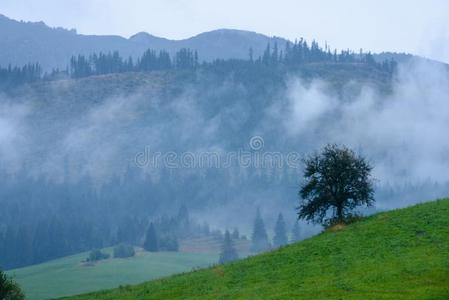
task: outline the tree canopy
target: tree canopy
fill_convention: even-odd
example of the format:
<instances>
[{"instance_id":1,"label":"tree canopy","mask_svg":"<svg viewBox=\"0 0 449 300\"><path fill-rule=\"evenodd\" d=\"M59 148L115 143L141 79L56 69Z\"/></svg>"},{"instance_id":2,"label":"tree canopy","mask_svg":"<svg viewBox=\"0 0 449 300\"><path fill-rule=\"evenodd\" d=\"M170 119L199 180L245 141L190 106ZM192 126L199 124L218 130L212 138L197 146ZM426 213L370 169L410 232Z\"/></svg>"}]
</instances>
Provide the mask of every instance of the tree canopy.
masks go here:
<instances>
[{"instance_id":1,"label":"tree canopy","mask_svg":"<svg viewBox=\"0 0 449 300\"><path fill-rule=\"evenodd\" d=\"M286 225L282 214L281 212L278 216L275 227L274 231L275 233L273 240L273 246L275 247L279 247L287 244L288 243L288 239L286 229Z\"/></svg>"},{"instance_id":2,"label":"tree canopy","mask_svg":"<svg viewBox=\"0 0 449 300\"><path fill-rule=\"evenodd\" d=\"M268 236L266 230L265 225L263 220L259 209L257 209L256 217L254 223L252 237L252 242L251 251L255 252L259 252L267 250L271 247L268 240Z\"/></svg>"},{"instance_id":3,"label":"tree canopy","mask_svg":"<svg viewBox=\"0 0 449 300\"><path fill-rule=\"evenodd\" d=\"M292 243L301 240L301 234L299 224L299 222L295 222L295 223L292 229L291 234L291 238L290 240Z\"/></svg>"},{"instance_id":4,"label":"tree canopy","mask_svg":"<svg viewBox=\"0 0 449 300\"><path fill-rule=\"evenodd\" d=\"M233 243L230 232L226 230L221 250L219 261L220 264L236 260L238 259L238 255Z\"/></svg>"},{"instance_id":5,"label":"tree canopy","mask_svg":"<svg viewBox=\"0 0 449 300\"><path fill-rule=\"evenodd\" d=\"M362 157L357 155L347 147L340 147L336 145L327 145L320 153L316 153L305 159L304 183L301 187L299 194L301 199L298 209L298 217L316 223L323 223L344 222L345 218L351 215L353 209L362 205L371 206L374 202L374 196L373 181L371 177L372 166Z\"/></svg>"},{"instance_id":6,"label":"tree canopy","mask_svg":"<svg viewBox=\"0 0 449 300\"><path fill-rule=\"evenodd\" d=\"M155 252L159 251L159 246L158 239L155 227L154 227L153 223L151 223L147 231L145 239L143 246L144 249L150 252Z\"/></svg>"},{"instance_id":7,"label":"tree canopy","mask_svg":"<svg viewBox=\"0 0 449 300\"><path fill-rule=\"evenodd\" d=\"M9 277L1 270L0 271L0 299L5 300L11 299L14 300L18 300L25 299L25 297L19 286Z\"/></svg>"}]
</instances>

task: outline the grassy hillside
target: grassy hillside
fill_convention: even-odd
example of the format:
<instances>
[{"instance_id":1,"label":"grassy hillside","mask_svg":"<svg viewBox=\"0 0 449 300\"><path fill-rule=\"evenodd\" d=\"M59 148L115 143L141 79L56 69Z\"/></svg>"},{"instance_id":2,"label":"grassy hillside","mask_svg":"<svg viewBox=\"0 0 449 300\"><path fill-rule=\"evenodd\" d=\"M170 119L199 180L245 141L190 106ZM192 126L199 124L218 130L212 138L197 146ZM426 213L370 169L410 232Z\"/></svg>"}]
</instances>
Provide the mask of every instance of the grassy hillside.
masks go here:
<instances>
[{"instance_id":1,"label":"grassy hillside","mask_svg":"<svg viewBox=\"0 0 449 300\"><path fill-rule=\"evenodd\" d=\"M135 284L173 274L192 270L192 268L205 267L214 263L218 260L218 254L196 253L158 253L138 252L136 257L123 259L109 259L99 262L93 266L86 266L79 262L87 257L89 253L83 253L32 266L9 271L8 274L13 276L23 289L27 297L32 300L41 299L46 299L83 293L115 287L125 284Z\"/></svg>"},{"instance_id":2,"label":"grassy hillside","mask_svg":"<svg viewBox=\"0 0 449 300\"><path fill-rule=\"evenodd\" d=\"M150 253L138 250L135 257L123 259L108 259L89 266L80 262L88 257L88 252L70 256L31 266L8 271L8 274L14 276L25 292L29 299L46 299L95 291L127 284L135 284L173 274L192 270L192 268L206 267L217 262L222 241L213 237L199 237L180 240L180 252ZM250 241L246 240L240 240L235 243L239 253L242 257L249 253ZM103 250L112 255L112 247Z\"/></svg>"},{"instance_id":3,"label":"grassy hillside","mask_svg":"<svg viewBox=\"0 0 449 300\"><path fill-rule=\"evenodd\" d=\"M273 299L443 299L449 299L449 200L440 200L404 209L378 214L341 229L326 232L308 240L265 254L248 258L238 262L132 286L75 297L74 299Z\"/></svg>"}]
</instances>

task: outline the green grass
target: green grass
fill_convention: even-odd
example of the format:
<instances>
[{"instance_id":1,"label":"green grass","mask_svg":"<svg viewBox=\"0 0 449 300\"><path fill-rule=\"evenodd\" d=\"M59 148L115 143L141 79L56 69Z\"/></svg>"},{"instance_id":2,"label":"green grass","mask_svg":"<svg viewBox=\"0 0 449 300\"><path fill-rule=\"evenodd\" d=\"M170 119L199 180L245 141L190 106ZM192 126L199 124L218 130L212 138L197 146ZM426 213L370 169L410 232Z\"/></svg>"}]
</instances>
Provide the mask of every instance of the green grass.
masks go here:
<instances>
[{"instance_id":1,"label":"green grass","mask_svg":"<svg viewBox=\"0 0 449 300\"><path fill-rule=\"evenodd\" d=\"M138 252L136 257L123 259L110 259L102 261L92 266L83 266L80 262L88 256L87 252L36 265L9 271L8 274L13 276L23 289L28 299L46 299L72 295L116 287L127 284L135 284L176 273L190 271L194 268L209 266L218 260L218 254L198 253L188 253L164 252L158 253ZM105 251L111 253L111 248Z\"/></svg>"},{"instance_id":2,"label":"green grass","mask_svg":"<svg viewBox=\"0 0 449 300\"><path fill-rule=\"evenodd\" d=\"M449 200L441 200L404 209L381 213L367 218L337 231L329 231L307 240L266 254L251 257L238 262L148 282L143 284L78 296L71 299L264 299L449 299Z\"/></svg>"}]
</instances>

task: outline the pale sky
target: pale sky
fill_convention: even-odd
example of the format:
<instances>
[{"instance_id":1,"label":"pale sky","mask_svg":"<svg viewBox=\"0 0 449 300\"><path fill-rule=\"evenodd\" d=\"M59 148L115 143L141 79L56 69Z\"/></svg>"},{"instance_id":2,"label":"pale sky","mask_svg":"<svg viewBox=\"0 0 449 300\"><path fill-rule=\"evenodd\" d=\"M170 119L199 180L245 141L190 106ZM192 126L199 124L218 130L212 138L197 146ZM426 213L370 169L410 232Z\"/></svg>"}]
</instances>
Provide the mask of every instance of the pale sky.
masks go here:
<instances>
[{"instance_id":1,"label":"pale sky","mask_svg":"<svg viewBox=\"0 0 449 300\"><path fill-rule=\"evenodd\" d=\"M127 37L141 31L172 39L180 39L192 36L202 32L222 28L244 29L270 35L285 37L292 40L302 36L308 40L315 39L321 43L328 42L332 48L357 50L361 48L375 52L390 51L413 53L449 63L449 0L379 0L375 1L351 0L307 0L279 0L275 1L231 0L222 1L206 0L19 0L0 0L0 13L15 19L29 21L42 21L54 27L76 28L79 33L88 34L112 34Z\"/></svg>"}]
</instances>

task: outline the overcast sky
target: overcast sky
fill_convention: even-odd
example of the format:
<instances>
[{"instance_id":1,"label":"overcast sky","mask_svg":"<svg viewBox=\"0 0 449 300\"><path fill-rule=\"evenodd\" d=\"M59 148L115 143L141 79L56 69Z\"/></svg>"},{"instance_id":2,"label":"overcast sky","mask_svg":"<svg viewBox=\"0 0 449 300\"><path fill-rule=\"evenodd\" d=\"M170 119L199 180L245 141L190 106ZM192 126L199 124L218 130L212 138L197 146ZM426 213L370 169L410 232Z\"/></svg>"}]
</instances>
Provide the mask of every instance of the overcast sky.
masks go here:
<instances>
[{"instance_id":1,"label":"overcast sky","mask_svg":"<svg viewBox=\"0 0 449 300\"><path fill-rule=\"evenodd\" d=\"M449 62L449 0L365 0L316 0L312 1L292 0L254 0L126 0L0 0L0 13L15 19L30 21L43 21L49 25L77 29L80 34L114 34L128 37L136 32L145 31L155 35L172 39L180 39L192 36L202 32L220 28L230 28L247 30L294 39L298 37L317 40L321 42L327 41L332 47L339 49L345 48L370 50L376 52L387 51L408 52L447 62Z\"/></svg>"}]
</instances>

